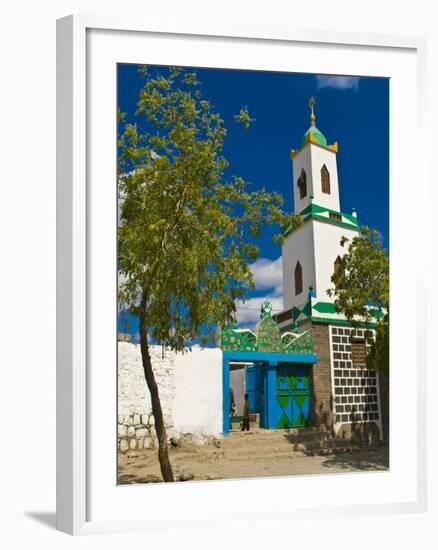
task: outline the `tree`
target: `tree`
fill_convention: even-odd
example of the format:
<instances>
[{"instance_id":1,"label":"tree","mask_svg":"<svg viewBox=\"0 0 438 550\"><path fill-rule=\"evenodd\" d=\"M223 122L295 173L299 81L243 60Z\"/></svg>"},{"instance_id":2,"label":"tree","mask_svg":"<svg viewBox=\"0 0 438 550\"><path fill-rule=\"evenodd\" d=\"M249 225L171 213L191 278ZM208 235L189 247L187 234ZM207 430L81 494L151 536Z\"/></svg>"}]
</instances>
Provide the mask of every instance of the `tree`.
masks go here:
<instances>
[{"instance_id":1,"label":"tree","mask_svg":"<svg viewBox=\"0 0 438 550\"><path fill-rule=\"evenodd\" d=\"M139 95L136 113L142 126L126 122L124 115L119 114L119 189L123 199L118 237L119 287L119 303L139 318L141 355L145 377L150 393L159 447L158 456L164 481L174 481L168 454L167 439L158 390L152 367L149 346L152 341L179 352L186 350L199 338L202 344L215 340L216 328L235 321L237 299L245 299L253 286L249 263L257 258L259 250L254 242L266 225L276 224L282 229L290 225L297 226L301 221L299 217L287 215L282 211L282 196L261 189L252 191L242 177L227 177L228 163L222 152L226 131L224 122L201 92L196 73L178 68L171 68L165 73L142 67L145 83ZM235 118L247 129L252 120L245 106Z\"/></svg>"},{"instance_id":2,"label":"tree","mask_svg":"<svg viewBox=\"0 0 438 550\"><path fill-rule=\"evenodd\" d=\"M344 314L354 327L360 322L358 318L363 322L377 321L375 337L367 357L367 365L370 369L382 372L389 372L389 259L387 251L382 245L377 232L367 227L363 227L359 235L350 240L344 237L340 240L342 246L348 245L348 251L336 264L335 270L331 278L334 288L327 291L330 296L334 296L337 311Z\"/></svg>"}]
</instances>

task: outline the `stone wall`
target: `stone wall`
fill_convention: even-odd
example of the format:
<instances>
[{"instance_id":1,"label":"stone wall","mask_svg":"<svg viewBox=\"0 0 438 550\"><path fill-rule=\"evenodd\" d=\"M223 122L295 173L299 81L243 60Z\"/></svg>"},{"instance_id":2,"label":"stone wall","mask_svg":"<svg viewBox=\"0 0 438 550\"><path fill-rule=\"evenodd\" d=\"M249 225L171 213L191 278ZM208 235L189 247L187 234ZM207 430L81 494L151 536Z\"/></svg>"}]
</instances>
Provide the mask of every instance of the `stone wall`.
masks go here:
<instances>
[{"instance_id":1,"label":"stone wall","mask_svg":"<svg viewBox=\"0 0 438 550\"><path fill-rule=\"evenodd\" d=\"M331 432L333 423L332 413L333 409L330 354L329 327L325 324L312 323L311 327L307 327L313 329L313 340L315 351L318 357L318 362L312 366L312 374L313 378L312 383L312 424Z\"/></svg>"},{"instance_id":2,"label":"stone wall","mask_svg":"<svg viewBox=\"0 0 438 550\"><path fill-rule=\"evenodd\" d=\"M372 340L372 333L367 329L333 325L328 327L331 334L332 356L332 382L335 404L334 428L338 436L349 439L355 442L375 445L380 439L381 416L378 379L376 373L366 368L366 349L370 347ZM356 351L352 343L352 336L362 339L362 348Z\"/></svg>"},{"instance_id":3,"label":"stone wall","mask_svg":"<svg viewBox=\"0 0 438 550\"><path fill-rule=\"evenodd\" d=\"M162 346L150 346L153 369L158 387L168 439L188 436L198 441L219 436L222 430L222 352L217 349L204 349L196 348L183 354L177 354L168 350L163 351ZM119 340L118 345L118 432L119 448L123 453L129 449L144 448L150 449L157 446L157 440L150 396L145 380L142 364L139 345Z\"/></svg>"},{"instance_id":4,"label":"stone wall","mask_svg":"<svg viewBox=\"0 0 438 550\"><path fill-rule=\"evenodd\" d=\"M146 385L139 346L128 342L118 341L118 429L119 447L121 451L138 448L154 448L157 444L157 440L154 425L150 395ZM173 416L173 403L175 396L175 353L168 350L163 350L161 346L150 346L150 352L155 376L159 391L165 424L169 438L175 435Z\"/></svg>"}]
</instances>

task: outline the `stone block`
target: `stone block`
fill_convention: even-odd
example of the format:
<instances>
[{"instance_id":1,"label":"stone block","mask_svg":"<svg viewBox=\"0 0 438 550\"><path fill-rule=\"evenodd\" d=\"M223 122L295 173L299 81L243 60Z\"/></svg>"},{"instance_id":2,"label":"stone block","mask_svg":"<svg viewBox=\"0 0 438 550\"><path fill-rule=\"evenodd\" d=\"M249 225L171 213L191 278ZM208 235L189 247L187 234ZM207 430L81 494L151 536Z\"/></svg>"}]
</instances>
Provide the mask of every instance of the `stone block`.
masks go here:
<instances>
[{"instance_id":1,"label":"stone block","mask_svg":"<svg viewBox=\"0 0 438 550\"><path fill-rule=\"evenodd\" d=\"M129 444L127 439L121 439L120 442L120 450L121 452L125 452L128 451L129 447Z\"/></svg>"},{"instance_id":2,"label":"stone block","mask_svg":"<svg viewBox=\"0 0 438 550\"><path fill-rule=\"evenodd\" d=\"M136 425L140 424L140 415L138 414L134 414L133 419L133 424Z\"/></svg>"},{"instance_id":3,"label":"stone block","mask_svg":"<svg viewBox=\"0 0 438 550\"><path fill-rule=\"evenodd\" d=\"M137 442L137 448L141 450L142 448L143 450L144 445L144 441L143 439L139 439Z\"/></svg>"},{"instance_id":4,"label":"stone block","mask_svg":"<svg viewBox=\"0 0 438 550\"><path fill-rule=\"evenodd\" d=\"M151 414L149 417L149 418L148 422L149 426L155 426L155 420L153 415Z\"/></svg>"},{"instance_id":5,"label":"stone block","mask_svg":"<svg viewBox=\"0 0 438 550\"><path fill-rule=\"evenodd\" d=\"M132 450L136 449L137 447L137 440L134 438L133 438L129 440L129 449Z\"/></svg>"},{"instance_id":6,"label":"stone block","mask_svg":"<svg viewBox=\"0 0 438 550\"><path fill-rule=\"evenodd\" d=\"M143 440L143 445L144 449L151 449L154 447L154 443L152 437L148 436Z\"/></svg>"},{"instance_id":7,"label":"stone block","mask_svg":"<svg viewBox=\"0 0 438 550\"><path fill-rule=\"evenodd\" d=\"M137 439L145 438L148 434L148 430L145 428L140 428L135 430L135 435Z\"/></svg>"},{"instance_id":8,"label":"stone block","mask_svg":"<svg viewBox=\"0 0 438 550\"><path fill-rule=\"evenodd\" d=\"M127 435L128 437L132 437L135 436L135 430L134 426L129 426L127 429Z\"/></svg>"},{"instance_id":9,"label":"stone block","mask_svg":"<svg viewBox=\"0 0 438 550\"><path fill-rule=\"evenodd\" d=\"M118 436L122 438L127 436L127 432L128 430L127 426L126 426L122 424L118 424Z\"/></svg>"}]
</instances>

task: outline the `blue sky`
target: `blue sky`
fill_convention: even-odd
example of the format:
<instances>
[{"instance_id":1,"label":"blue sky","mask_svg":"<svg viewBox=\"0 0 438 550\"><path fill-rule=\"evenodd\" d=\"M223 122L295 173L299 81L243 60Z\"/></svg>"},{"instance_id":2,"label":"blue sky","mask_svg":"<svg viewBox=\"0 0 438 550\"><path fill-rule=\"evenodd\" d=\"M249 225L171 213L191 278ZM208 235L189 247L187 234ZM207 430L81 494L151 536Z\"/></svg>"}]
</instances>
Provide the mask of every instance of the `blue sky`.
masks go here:
<instances>
[{"instance_id":1,"label":"blue sky","mask_svg":"<svg viewBox=\"0 0 438 550\"><path fill-rule=\"evenodd\" d=\"M281 193L285 198L284 208L293 211L292 168L289 152L291 148L296 149L309 125L309 96L316 96L316 125L330 143L339 142L339 152L337 156L340 190L341 210L348 213L355 206L360 225L367 225L379 231L386 247L389 242L389 80L382 78L339 76L217 69L195 69L203 90L229 127L223 151L230 163L230 174L240 175L255 188L263 187ZM269 235L265 234L258 242L261 251L260 258L253 267L256 285L252 300L240 305L239 321L252 324L258 317L259 304L266 295L273 300L274 309L281 309L281 248L273 245ZM143 82L136 65L119 64L118 69L118 108L127 114L128 120L135 122L136 101ZM255 121L247 132L232 119L242 106L247 106Z\"/></svg>"}]
</instances>

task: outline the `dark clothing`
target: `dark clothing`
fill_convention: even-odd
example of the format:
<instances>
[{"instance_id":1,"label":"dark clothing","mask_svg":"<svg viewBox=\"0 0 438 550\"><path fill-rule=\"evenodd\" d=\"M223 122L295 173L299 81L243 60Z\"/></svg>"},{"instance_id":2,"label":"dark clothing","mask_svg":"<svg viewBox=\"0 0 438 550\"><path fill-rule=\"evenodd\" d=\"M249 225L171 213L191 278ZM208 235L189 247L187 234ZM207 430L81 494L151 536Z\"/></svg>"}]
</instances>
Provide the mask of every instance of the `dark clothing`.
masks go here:
<instances>
[{"instance_id":1,"label":"dark clothing","mask_svg":"<svg viewBox=\"0 0 438 550\"><path fill-rule=\"evenodd\" d=\"M235 410L235 404L234 393L232 388L230 388L230 412Z\"/></svg>"},{"instance_id":2,"label":"dark clothing","mask_svg":"<svg viewBox=\"0 0 438 550\"><path fill-rule=\"evenodd\" d=\"M250 418L249 403L247 399L246 399L244 403L243 415L242 426L242 431L249 431L250 427Z\"/></svg>"}]
</instances>

